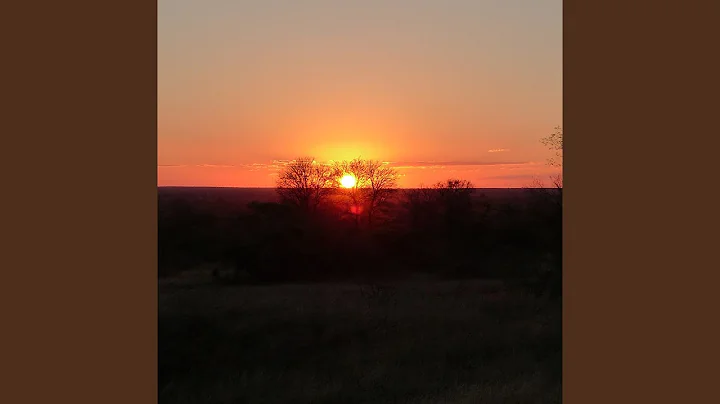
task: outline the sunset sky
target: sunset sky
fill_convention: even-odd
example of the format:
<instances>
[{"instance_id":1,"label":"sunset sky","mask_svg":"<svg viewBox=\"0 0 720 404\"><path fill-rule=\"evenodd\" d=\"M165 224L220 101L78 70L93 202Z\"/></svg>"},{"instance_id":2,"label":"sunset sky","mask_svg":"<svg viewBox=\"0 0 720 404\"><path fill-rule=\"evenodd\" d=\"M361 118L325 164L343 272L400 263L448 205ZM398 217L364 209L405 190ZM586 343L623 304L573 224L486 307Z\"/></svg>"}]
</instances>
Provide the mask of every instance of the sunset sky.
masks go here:
<instances>
[{"instance_id":1,"label":"sunset sky","mask_svg":"<svg viewBox=\"0 0 720 404\"><path fill-rule=\"evenodd\" d=\"M391 162L401 174L401 187L427 185L451 177L471 180L477 187L520 187L558 171L546 166L546 159L553 155L538 141L562 123L562 0L158 0L158 186L222 186L273 187L275 174L284 162L300 156L313 156L322 161L360 157Z\"/></svg>"}]
</instances>

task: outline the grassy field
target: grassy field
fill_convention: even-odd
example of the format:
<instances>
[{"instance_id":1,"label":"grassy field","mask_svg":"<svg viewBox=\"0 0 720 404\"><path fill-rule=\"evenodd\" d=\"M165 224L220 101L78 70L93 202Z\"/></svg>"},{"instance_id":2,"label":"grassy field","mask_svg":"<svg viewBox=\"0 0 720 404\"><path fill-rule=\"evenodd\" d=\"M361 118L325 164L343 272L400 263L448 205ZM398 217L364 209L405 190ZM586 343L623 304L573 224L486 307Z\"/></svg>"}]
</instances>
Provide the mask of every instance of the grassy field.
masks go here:
<instances>
[{"instance_id":1,"label":"grassy field","mask_svg":"<svg viewBox=\"0 0 720 404\"><path fill-rule=\"evenodd\" d=\"M561 399L561 303L544 301L510 289L497 282L421 280L379 285L339 284L253 286L224 286L211 283L202 278L160 280L159 292L159 403L546 403L559 403Z\"/></svg>"}]
</instances>

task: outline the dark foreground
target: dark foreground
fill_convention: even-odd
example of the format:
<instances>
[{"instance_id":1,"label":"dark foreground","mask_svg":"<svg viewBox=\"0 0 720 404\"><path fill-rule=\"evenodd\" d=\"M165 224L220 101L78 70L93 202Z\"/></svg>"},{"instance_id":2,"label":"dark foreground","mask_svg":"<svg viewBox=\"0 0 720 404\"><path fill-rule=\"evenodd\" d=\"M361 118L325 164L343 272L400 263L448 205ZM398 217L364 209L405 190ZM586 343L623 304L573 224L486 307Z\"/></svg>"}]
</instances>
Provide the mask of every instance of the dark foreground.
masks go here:
<instances>
[{"instance_id":1,"label":"dark foreground","mask_svg":"<svg viewBox=\"0 0 720 404\"><path fill-rule=\"evenodd\" d=\"M175 278L160 280L159 319L159 403L553 403L561 403L561 302L536 297L497 281L433 281L429 279L372 285L338 284L245 286L215 285L202 279Z\"/></svg>"}]
</instances>

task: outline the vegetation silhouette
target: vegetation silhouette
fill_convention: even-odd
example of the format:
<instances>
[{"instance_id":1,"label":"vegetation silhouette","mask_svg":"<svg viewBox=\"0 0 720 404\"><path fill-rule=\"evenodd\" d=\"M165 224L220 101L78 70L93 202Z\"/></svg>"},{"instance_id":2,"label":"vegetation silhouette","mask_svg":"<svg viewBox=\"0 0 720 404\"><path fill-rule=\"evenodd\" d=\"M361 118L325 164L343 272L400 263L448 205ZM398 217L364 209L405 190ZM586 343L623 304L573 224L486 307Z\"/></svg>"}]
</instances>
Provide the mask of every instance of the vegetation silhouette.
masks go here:
<instances>
[{"instance_id":1,"label":"vegetation silhouette","mask_svg":"<svg viewBox=\"0 0 720 404\"><path fill-rule=\"evenodd\" d=\"M551 177L549 187L540 178L524 189L479 189L465 179L451 178L427 187L398 190L398 174L389 164L360 158L324 163L305 156L287 163L278 174L276 189L159 188L158 252L160 285L159 352L159 402L351 403L372 402L560 402L562 273L562 175ZM541 140L556 156L549 164L562 167L562 129ZM355 182L340 180L350 174Z\"/></svg>"},{"instance_id":2,"label":"vegetation silhouette","mask_svg":"<svg viewBox=\"0 0 720 404\"><path fill-rule=\"evenodd\" d=\"M461 277L498 278L528 282L541 276L547 268L555 266L561 254L562 226L562 183L557 183L554 188L532 187L486 195L493 190L478 190L466 179L449 179L433 186L402 190L397 189L398 172L382 162L361 159L324 163L305 156L289 162L279 173L276 190L277 199L267 195L263 201L245 201L244 205L222 210L223 198L190 201L182 198L161 198L159 231L160 275L164 276L200 263L206 263L232 269L214 272L220 282L267 282L322 281L375 278L399 278L414 273L429 273L446 278ZM352 175L356 180L352 188L342 188L340 181L343 175ZM560 292L546 284L547 290L538 291L560 297Z\"/></svg>"},{"instance_id":3,"label":"vegetation silhouette","mask_svg":"<svg viewBox=\"0 0 720 404\"><path fill-rule=\"evenodd\" d=\"M555 153L555 157L548 160L549 165L562 166L563 150L563 130L561 126L557 126L551 134L541 139L541 143L546 146Z\"/></svg>"},{"instance_id":4,"label":"vegetation silhouette","mask_svg":"<svg viewBox=\"0 0 720 404\"><path fill-rule=\"evenodd\" d=\"M282 202L292 204L306 211L315 211L320 203L322 203L328 194L332 192L336 185L336 180L330 167L324 164L317 163L314 158L303 157L295 160L286 165L278 177L277 186L277 191L281 198Z\"/></svg>"}]
</instances>

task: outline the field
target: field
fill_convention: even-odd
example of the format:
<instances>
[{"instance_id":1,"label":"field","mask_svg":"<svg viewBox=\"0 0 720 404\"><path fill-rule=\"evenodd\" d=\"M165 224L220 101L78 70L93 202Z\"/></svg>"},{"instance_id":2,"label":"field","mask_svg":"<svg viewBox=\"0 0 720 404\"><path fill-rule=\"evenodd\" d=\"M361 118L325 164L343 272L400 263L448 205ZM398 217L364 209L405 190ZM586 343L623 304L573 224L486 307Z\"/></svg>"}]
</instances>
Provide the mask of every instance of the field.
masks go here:
<instances>
[{"instance_id":1,"label":"field","mask_svg":"<svg viewBox=\"0 0 720 404\"><path fill-rule=\"evenodd\" d=\"M557 194L536 194L519 189L483 189L443 199L432 193L412 202L410 190L397 193L372 225L347 219L341 195L328 202L320 215L306 216L280 203L273 189L160 188L159 197L159 402L166 403L559 403L561 399L561 206Z\"/></svg>"},{"instance_id":2,"label":"field","mask_svg":"<svg viewBox=\"0 0 720 404\"><path fill-rule=\"evenodd\" d=\"M185 276L160 281L159 322L160 329L159 382L160 403L559 403L561 396L561 312L559 303L532 297L496 282L415 280L394 284L334 284L247 286L222 286L185 274Z\"/></svg>"}]
</instances>

